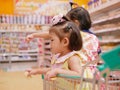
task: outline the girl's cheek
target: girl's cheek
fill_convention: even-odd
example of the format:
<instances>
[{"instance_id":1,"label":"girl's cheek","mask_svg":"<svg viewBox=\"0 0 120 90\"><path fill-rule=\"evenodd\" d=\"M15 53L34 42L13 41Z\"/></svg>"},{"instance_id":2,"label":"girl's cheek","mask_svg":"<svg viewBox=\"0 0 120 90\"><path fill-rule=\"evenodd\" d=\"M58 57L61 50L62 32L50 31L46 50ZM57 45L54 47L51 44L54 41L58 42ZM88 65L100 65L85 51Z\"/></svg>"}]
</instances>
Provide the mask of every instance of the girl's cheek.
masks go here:
<instances>
[{"instance_id":1,"label":"girl's cheek","mask_svg":"<svg viewBox=\"0 0 120 90\"><path fill-rule=\"evenodd\" d=\"M53 45L53 43L51 43L51 48Z\"/></svg>"}]
</instances>

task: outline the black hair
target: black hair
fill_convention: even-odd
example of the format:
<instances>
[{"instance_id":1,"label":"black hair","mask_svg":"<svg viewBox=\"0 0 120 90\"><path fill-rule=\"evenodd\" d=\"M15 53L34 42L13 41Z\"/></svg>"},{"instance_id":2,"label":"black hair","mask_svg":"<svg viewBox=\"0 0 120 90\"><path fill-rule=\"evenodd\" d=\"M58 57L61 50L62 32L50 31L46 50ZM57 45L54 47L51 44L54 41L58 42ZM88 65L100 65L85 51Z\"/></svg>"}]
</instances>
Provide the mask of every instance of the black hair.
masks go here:
<instances>
[{"instance_id":1,"label":"black hair","mask_svg":"<svg viewBox=\"0 0 120 90\"><path fill-rule=\"evenodd\" d=\"M71 9L67 14L66 16L71 20L74 21L74 20L78 20L80 24L79 26L80 30L89 30L91 27L91 19L88 11L82 7L78 7Z\"/></svg>"},{"instance_id":2,"label":"black hair","mask_svg":"<svg viewBox=\"0 0 120 90\"><path fill-rule=\"evenodd\" d=\"M78 8L79 5L77 3L73 2L69 2L71 9L74 8L72 7L76 5Z\"/></svg>"},{"instance_id":3,"label":"black hair","mask_svg":"<svg viewBox=\"0 0 120 90\"><path fill-rule=\"evenodd\" d=\"M82 39L81 35L79 31L79 29L76 25L76 24L70 21L67 21L69 20L65 17L61 18L66 20L62 22L59 22L51 27L49 31L51 32L49 33L54 33L59 37L60 41L65 37L67 37L69 39L69 43L68 47L71 51L75 50L76 51L80 50L82 47Z\"/></svg>"}]
</instances>

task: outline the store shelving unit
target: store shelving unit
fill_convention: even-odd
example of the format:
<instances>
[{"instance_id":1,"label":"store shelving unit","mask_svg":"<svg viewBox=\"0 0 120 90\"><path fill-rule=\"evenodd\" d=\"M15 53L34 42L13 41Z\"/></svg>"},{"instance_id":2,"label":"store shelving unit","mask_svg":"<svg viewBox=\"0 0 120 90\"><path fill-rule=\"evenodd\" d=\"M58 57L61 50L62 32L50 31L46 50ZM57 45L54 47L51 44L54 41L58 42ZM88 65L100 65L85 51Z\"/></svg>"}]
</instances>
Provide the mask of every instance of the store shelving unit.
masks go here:
<instances>
[{"instance_id":1,"label":"store shelving unit","mask_svg":"<svg viewBox=\"0 0 120 90\"><path fill-rule=\"evenodd\" d=\"M23 14L25 15L19 14L21 15L0 15L0 68L3 68L5 64L6 67L4 67L10 69L12 67L13 63L23 63L27 63L27 64L31 62L37 64L37 66L40 66L41 61L44 61L44 43L44 39L34 39L28 43L25 42L25 39L27 35L35 32L46 32L44 31L48 30L50 21L52 17L53 16L38 15L33 15ZM45 64L47 63L43 63L41 64ZM44 65L47 66L49 65ZM39 18L37 17L39 16ZM17 64L13 64L15 65ZM33 17L34 16L36 17Z\"/></svg>"},{"instance_id":2,"label":"store shelving unit","mask_svg":"<svg viewBox=\"0 0 120 90\"><path fill-rule=\"evenodd\" d=\"M32 54L30 54L31 52L27 51L26 53L18 53L20 52L16 53L8 53L0 54L0 57L2 57L2 61L1 59L0 62L4 62L9 61L7 62L12 61L10 62L19 61L17 62L24 61L36 61L37 60L38 52L39 51L36 51L32 52Z\"/></svg>"},{"instance_id":3,"label":"store shelving unit","mask_svg":"<svg viewBox=\"0 0 120 90\"><path fill-rule=\"evenodd\" d=\"M45 50L44 48L45 52L44 55L45 55L44 59L46 62L46 66L49 67L50 66L51 58L51 54L52 54L50 50L50 40L45 40L44 44L45 46L44 45Z\"/></svg>"},{"instance_id":4,"label":"store shelving unit","mask_svg":"<svg viewBox=\"0 0 120 90\"><path fill-rule=\"evenodd\" d=\"M102 4L95 8L90 10L89 11L92 17L93 14L94 16L95 14L95 16L104 12L105 12L116 9L117 8L119 8L120 4L120 0L108 0L107 2Z\"/></svg>"},{"instance_id":5,"label":"store shelving unit","mask_svg":"<svg viewBox=\"0 0 120 90\"><path fill-rule=\"evenodd\" d=\"M107 2L102 4L94 9L89 10L93 24L92 22L92 31L100 38L100 42L102 49L102 51L106 51L113 48L114 47L118 45L120 45L120 0L108 0Z\"/></svg>"},{"instance_id":6,"label":"store shelving unit","mask_svg":"<svg viewBox=\"0 0 120 90\"><path fill-rule=\"evenodd\" d=\"M49 65L51 58L50 45L48 45L46 44L47 40L44 41L43 39L35 39L31 42L28 44L25 43L25 38L28 34L33 33L37 31L40 29L41 32L41 30L46 31L49 26L49 25L51 22L51 18L55 15L59 14L59 11L61 11L61 13L66 14L71 8L70 4L69 3L56 1L57 2L52 1L48 2L45 4L42 3L42 4L39 2L35 4L35 3L20 1L14 4L14 14L1 14L0 17L0 69L2 65L2 67L5 67L10 66L10 68L13 64L15 65L19 64L16 62L25 63L34 62L41 63L41 59L47 61L48 61L48 65L45 63L46 64L45 66L49 66ZM32 7L30 6L29 8L29 5L32 5ZM31 9L31 11L27 10L30 9ZM45 11L50 10L47 12ZM55 6L56 8L53 7ZM16 63L18 64L14 64L15 63ZM41 5L43 4L43 6ZM25 5L22 5L23 4ZM36 31L35 30L36 28ZM7 65L8 64L10 65Z\"/></svg>"},{"instance_id":7,"label":"store shelving unit","mask_svg":"<svg viewBox=\"0 0 120 90\"><path fill-rule=\"evenodd\" d=\"M103 24L112 22L116 22L119 18L120 20L120 14L118 15L114 15L116 16L106 18L104 19L98 20L93 22L93 25L99 24Z\"/></svg>"},{"instance_id":8,"label":"store shelving unit","mask_svg":"<svg viewBox=\"0 0 120 90\"><path fill-rule=\"evenodd\" d=\"M35 30L31 31L27 30L21 30L21 31L16 29L16 30L6 29L2 30L4 29L0 30L0 68L7 68L5 69L10 70L10 67L11 69L13 63L17 63L16 66L18 63L27 62L25 63L29 62L27 63L31 62L35 63L36 62L37 64L38 56L38 43L37 39L32 40L30 43L25 42L25 38L28 34L36 32Z\"/></svg>"},{"instance_id":9,"label":"store shelving unit","mask_svg":"<svg viewBox=\"0 0 120 90\"><path fill-rule=\"evenodd\" d=\"M112 34L119 35L120 29L120 27L116 27L118 28L112 28L106 29L102 29L99 31L95 31L93 32L97 35L111 35Z\"/></svg>"}]
</instances>

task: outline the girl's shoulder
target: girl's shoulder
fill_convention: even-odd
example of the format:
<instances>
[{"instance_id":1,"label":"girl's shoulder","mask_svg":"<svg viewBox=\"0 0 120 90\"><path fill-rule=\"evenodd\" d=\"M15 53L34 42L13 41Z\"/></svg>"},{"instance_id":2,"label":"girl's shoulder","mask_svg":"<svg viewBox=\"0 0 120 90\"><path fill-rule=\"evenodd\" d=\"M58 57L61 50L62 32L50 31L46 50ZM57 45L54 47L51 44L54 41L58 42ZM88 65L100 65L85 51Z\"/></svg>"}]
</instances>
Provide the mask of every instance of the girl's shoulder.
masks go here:
<instances>
[{"instance_id":1,"label":"girl's shoulder","mask_svg":"<svg viewBox=\"0 0 120 90\"><path fill-rule=\"evenodd\" d=\"M73 51L61 57L57 58L56 64L57 63L59 63L64 62L68 60L72 57L74 57L74 58L79 56L79 55L78 51Z\"/></svg>"},{"instance_id":2,"label":"girl's shoulder","mask_svg":"<svg viewBox=\"0 0 120 90\"><path fill-rule=\"evenodd\" d=\"M89 33L81 31L80 32L83 38L93 38L98 39L96 35Z\"/></svg>"},{"instance_id":3,"label":"girl's shoulder","mask_svg":"<svg viewBox=\"0 0 120 90\"><path fill-rule=\"evenodd\" d=\"M98 48L99 42L99 40L96 35L85 32L81 32L83 31L79 32L81 33L83 42L83 46L86 46L86 43L88 45L89 44L94 46L94 44L96 44Z\"/></svg>"},{"instance_id":4,"label":"girl's shoulder","mask_svg":"<svg viewBox=\"0 0 120 90\"><path fill-rule=\"evenodd\" d=\"M69 60L78 60L79 59L80 61L80 56L79 52L76 51L70 58L69 56Z\"/></svg>"}]
</instances>

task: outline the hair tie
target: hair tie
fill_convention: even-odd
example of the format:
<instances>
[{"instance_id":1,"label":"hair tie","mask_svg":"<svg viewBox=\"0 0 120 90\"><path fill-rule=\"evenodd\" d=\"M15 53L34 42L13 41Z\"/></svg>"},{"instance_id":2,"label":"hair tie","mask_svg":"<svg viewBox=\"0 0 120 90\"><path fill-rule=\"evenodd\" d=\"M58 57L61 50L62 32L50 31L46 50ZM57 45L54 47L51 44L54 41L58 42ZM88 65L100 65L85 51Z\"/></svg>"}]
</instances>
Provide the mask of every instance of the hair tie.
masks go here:
<instances>
[{"instance_id":1,"label":"hair tie","mask_svg":"<svg viewBox=\"0 0 120 90\"><path fill-rule=\"evenodd\" d=\"M61 14L54 16L52 19L52 25L54 25L60 22L66 21L63 19L64 14L63 16L63 14Z\"/></svg>"},{"instance_id":2,"label":"hair tie","mask_svg":"<svg viewBox=\"0 0 120 90\"><path fill-rule=\"evenodd\" d=\"M70 31L68 30L72 29L72 27L73 26L69 25L66 27L66 31Z\"/></svg>"}]
</instances>

